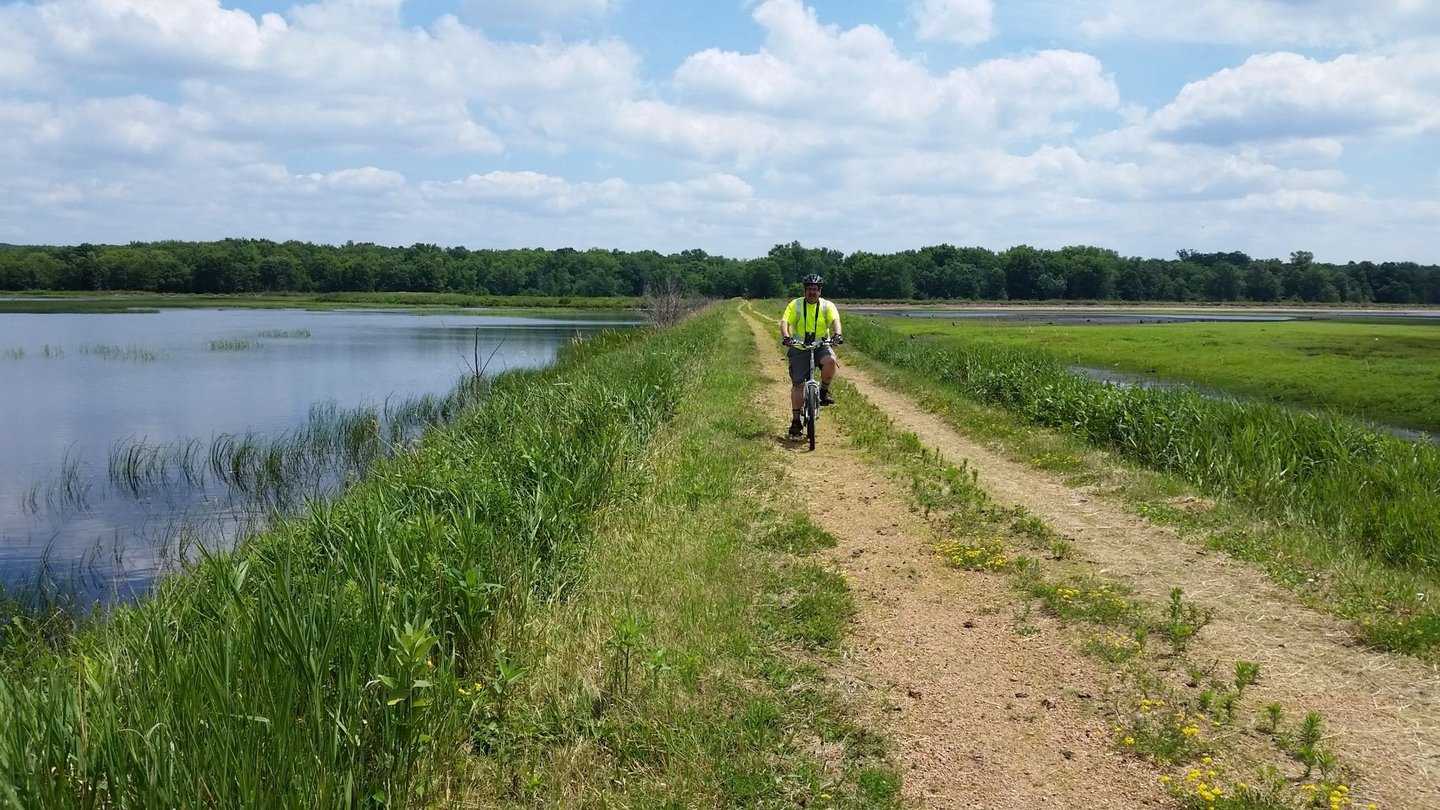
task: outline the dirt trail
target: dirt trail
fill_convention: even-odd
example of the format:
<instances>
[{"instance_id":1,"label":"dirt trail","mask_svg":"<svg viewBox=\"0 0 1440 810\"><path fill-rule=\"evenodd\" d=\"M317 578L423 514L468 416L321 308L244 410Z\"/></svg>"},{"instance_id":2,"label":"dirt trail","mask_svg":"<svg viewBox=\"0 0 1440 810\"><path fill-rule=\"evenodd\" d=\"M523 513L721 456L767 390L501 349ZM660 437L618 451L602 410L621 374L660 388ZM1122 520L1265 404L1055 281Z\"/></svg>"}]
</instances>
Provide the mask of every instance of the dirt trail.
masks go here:
<instances>
[{"instance_id":1,"label":"dirt trail","mask_svg":"<svg viewBox=\"0 0 1440 810\"><path fill-rule=\"evenodd\" d=\"M1151 768L1115 753L1106 722L1093 706L1106 676L1088 660L1075 654L1063 631L1038 618L1045 631L1025 638L1015 633L1009 609L1015 595L1005 576L953 570L934 559L932 531L907 509L905 493L855 454L832 420L821 422L821 439L814 454L782 437L790 393L784 363L774 346L773 329L752 320L765 387L761 391L763 412L775 414L775 452L782 455L798 486L814 486L830 496L812 507L811 518L839 540L826 556L850 581L859 608L851 646L833 677L863 705L874 706L875 720L896 739L907 805L942 808L1172 807Z\"/></svg>"},{"instance_id":2,"label":"dirt trail","mask_svg":"<svg viewBox=\"0 0 1440 810\"><path fill-rule=\"evenodd\" d=\"M979 471L981 485L1001 504L1021 504L1071 541L1080 558L1160 604L1177 585L1189 598L1214 611L1214 622L1202 632L1194 648L1196 660L1216 659L1227 669L1234 660L1253 660L1262 666L1262 680L1247 701L1282 702L1291 718L1310 709L1321 711L1325 720L1327 745L1359 770L1364 791L1386 808L1440 808L1440 680L1435 669L1409 658L1358 648L1342 620L1308 608L1253 567L1219 554L1196 549L1167 529L1153 525L1109 501L1068 487L1048 474L1010 460L961 434L908 398L882 387L863 371L847 365L843 376L905 429L958 465L963 458Z\"/></svg>"}]
</instances>

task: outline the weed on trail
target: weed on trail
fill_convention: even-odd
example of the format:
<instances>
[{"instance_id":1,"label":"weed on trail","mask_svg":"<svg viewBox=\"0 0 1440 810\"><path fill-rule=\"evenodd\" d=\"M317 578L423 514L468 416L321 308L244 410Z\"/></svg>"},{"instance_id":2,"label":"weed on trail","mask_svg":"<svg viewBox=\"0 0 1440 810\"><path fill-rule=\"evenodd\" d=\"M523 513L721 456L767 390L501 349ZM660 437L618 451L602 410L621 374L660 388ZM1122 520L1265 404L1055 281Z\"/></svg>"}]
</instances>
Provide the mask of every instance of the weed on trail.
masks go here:
<instances>
[{"instance_id":1,"label":"weed on trail","mask_svg":"<svg viewBox=\"0 0 1440 810\"><path fill-rule=\"evenodd\" d=\"M836 544L836 538L812 522L806 515L797 512L774 518L768 513L764 516L768 522L763 531L759 532L755 541L760 547L797 556L803 556L813 554L822 549L833 548Z\"/></svg>"}]
</instances>

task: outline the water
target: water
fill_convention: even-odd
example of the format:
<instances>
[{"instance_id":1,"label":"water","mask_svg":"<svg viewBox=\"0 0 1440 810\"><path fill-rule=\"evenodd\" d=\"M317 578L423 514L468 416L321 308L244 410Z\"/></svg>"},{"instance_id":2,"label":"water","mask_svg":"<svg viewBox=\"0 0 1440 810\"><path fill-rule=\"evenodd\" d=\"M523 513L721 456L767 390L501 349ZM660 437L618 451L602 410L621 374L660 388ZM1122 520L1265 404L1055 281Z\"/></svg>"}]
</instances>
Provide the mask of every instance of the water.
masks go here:
<instances>
[{"instance_id":1,"label":"water","mask_svg":"<svg viewBox=\"0 0 1440 810\"><path fill-rule=\"evenodd\" d=\"M408 398L444 396L469 372L477 354L489 373L548 365L559 346L574 337L636 323L631 315L520 317L485 314L418 315L376 310L331 311L217 309L121 314L0 314L0 580L10 585L40 581L42 569L91 598L120 598L144 590L159 575L187 556L186 541L214 547L265 523L268 506L241 498L211 474L202 487L190 486L173 469L162 485L117 486L111 471L111 458L128 447L192 448L198 470L204 450L225 434L271 441L310 424L312 411L333 416L367 406L382 414Z\"/></svg>"}]
</instances>

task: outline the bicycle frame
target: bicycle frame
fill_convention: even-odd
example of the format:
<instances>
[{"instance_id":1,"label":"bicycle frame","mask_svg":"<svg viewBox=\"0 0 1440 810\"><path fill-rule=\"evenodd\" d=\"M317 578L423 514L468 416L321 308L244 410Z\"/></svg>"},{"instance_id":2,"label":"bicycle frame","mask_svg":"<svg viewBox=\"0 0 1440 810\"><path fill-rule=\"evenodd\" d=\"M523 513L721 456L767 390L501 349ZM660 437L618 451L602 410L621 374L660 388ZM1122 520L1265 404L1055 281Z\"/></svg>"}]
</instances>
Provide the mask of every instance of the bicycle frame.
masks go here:
<instances>
[{"instance_id":1,"label":"bicycle frame","mask_svg":"<svg viewBox=\"0 0 1440 810\"><path fill-rule=\"evenodd\" d=\"M796 346L807 354L809 359L809 369L804 385L802 417L810 450L814 450L816 441L816 427L820 414L820 382L817 378L817 369L819 365L816 361L816 352L823 347L833 345L829 339L822 339L814 343Z\"/></svg>"}]
</instances>

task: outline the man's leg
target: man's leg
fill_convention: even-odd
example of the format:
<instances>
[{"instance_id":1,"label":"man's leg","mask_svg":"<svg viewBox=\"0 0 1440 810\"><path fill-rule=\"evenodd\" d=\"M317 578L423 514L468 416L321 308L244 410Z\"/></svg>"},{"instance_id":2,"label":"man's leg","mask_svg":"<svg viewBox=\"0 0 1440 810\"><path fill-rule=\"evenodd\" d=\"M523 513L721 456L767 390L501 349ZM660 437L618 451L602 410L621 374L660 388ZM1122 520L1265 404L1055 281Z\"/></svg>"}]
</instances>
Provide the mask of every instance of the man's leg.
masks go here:
<instances>
[{"instance_id":1,"label":"man's leg","mask_svg":"<svg viewBox=\"0 0 1440 810\"><path fill-rule=\"evenodd\" d=\"M792 436L800 436L803 431L801 418L803 402L803 384L792 384L792 421L789 428L789 434Z\"/></svg>"},{"instance_id":2,"label":"man's leg","mask_svg":"<svg viewBox=\"0 0 1440 810\"><path fill-rule=\"evenodd\" d=\"M822 370L820 400L822 405L833 405L834 401L830 393L829 386L836 372L837 364L834 356L828 354L821 359Z\"/></svg>"}]
</instances>

